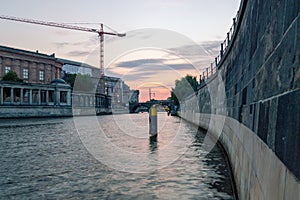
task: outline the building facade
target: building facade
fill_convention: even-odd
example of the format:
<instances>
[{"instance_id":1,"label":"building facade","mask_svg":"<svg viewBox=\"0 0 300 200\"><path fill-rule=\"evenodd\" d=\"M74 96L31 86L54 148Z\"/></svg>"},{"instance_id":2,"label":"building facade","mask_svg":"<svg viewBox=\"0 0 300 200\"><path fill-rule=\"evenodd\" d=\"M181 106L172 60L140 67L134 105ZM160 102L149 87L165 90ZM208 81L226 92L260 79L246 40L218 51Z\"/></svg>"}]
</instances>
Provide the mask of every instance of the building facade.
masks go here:
<instances>
[{"instance_id":1,"label":"building facade","mask_svg":"<svg viewBox=\"0 0 300 200\"><path fill-rule=\"evenodd\" d=\"M0 46L0 118L29 117L50 117L82 115L95 115L105 113L110 113L111 101L111 97L105 94L84 92L79 93L75 91L61 78L62 74L62 67L65 63L68 72L85 74L91 76L93 80L100 80L92 76L97 73L97 69L75 65L71 60L67 65L62 59L55 58L54 54L50 55L2 46ZM2 78L10 71L14 71L23 82L5 81Z\"/></svg>"},{"instance_id":2,"label":"building facade","mask_svg":"<svg viewBox=\"0 0 300 200\"><path fill-rule=\"evenodd\" d=\"M71 106L71 89L69 85L64 82L60 79L54 79L51 84L40 84L18 83L14 83L0 82L0 105L9 106L21 105L50 106Z\"/></svg>"},{"instance_id":3,"label":"building facade","mask_svg":"<svg viewBox=\"0 0 300 200\"><path fill-rule=\"evenodd\" d=\"M62 70L62 77L66 76L69 74L75 74L88 75L91 79L91 81L95 83L95 88L97 88L95 92L96 94L109 96L111 99L111 103L112 107L117 107L128 106L129 101L132 93L129 87L125 84L123 80L117 77L105 76L100 76L100 72L99 68L94 67L85 63L82 63L78 62L59 58L58 61L62 63L63 63Z\"/></svg>"},{"instance_id":4,"label":"building facade","mask_svg":"<svg viewBox=\"0 0 300 200\"><path fill-rule=\"evenodd\" d=\"M26 83L49 84L53 79L61 78L62 64L60 61L58 61L54 54L50 55L43 54L36 52L29 51L8 47L4 46L0 46L0 80L7 73L10 71L15 71L20 79L21 79Z\"/></svg>"},{"instance_id":5,"label":"building facade","mask_svg":"<svg viewBox=\"0 0 300 200\"><path fill-rule=\"evenodd\" d=\"M13 82L8 82L0 81L0 118L7 118L30 117L53 117L72 116L71 97L71 87L67 84L61 79L55 79L49 84L40 84Z\"/></svg>"},{"instance_id":6,"label":"building facade","mask_svg":"<svg viewBox=\"0 0 300 200\"><path fill-rule=\"evenodd\" d=\"M62 63L62 77L67 74L76 74L87 75L93 78L100 78L100 72L99 68L96 68L92 66L87 64L74 61L59 58L58 61Z\"/></svg>"}]
</instances>

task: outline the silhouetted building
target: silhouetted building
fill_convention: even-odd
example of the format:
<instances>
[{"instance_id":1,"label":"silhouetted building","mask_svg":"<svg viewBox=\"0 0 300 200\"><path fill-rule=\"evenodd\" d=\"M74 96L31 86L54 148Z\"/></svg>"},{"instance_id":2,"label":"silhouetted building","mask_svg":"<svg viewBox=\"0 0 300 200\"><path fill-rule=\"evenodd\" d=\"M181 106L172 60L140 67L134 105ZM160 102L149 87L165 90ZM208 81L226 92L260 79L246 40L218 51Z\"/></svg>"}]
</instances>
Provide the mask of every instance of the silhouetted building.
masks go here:
<instances>
[{"instance_id":1,"label":"silhouetted building","mask_svg":"<svg viewBox=\"0 0 300 200\"><path fill-rule=\"evenodd\" d=\"M139 90L131 90L131 93L129 102L132 103L139 103Z\"/></svg>"}]
</instances>

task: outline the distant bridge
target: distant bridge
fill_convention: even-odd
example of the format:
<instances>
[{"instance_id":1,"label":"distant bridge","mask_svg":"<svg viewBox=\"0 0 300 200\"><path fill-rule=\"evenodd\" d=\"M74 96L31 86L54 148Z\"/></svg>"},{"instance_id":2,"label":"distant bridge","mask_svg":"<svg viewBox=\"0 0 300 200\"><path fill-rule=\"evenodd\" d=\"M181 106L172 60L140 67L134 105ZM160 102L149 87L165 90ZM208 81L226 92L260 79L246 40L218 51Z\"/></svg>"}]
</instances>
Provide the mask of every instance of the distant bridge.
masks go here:
<instances>
[{"instance_id":1,"label":"distant bridge","mask_svg":"<svg viewBox=\"0 0 300 200\"><path fill-rule=\"evenodd\" d=\"M172 106L173 104L174 103L170 100L153 100L155 101L150 101L138 103L130 103L129 106L129 112L132 113L144 112L148 112L149 108L154 105L156 104L164 106Z\"/></svg>"}]
</instances>

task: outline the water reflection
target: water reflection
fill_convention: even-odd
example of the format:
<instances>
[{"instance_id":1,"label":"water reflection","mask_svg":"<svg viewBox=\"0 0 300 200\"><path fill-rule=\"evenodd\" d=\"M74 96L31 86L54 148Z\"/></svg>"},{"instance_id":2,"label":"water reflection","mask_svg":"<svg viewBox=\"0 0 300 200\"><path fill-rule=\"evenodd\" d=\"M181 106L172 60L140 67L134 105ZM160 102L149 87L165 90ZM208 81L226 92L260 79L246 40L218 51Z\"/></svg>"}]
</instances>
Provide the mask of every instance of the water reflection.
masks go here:
<instances>
[{"instance_id":1,"label":"water reflection","mask_svg":"<svg viewBox=\"0 0 300 200\"><path fill-rule=\"evenodd\" d=\"M149 148L151 153L155 153L157 149L157 137L152 137L150 138L149 139Z\"/></svg>"},{"instance_id":2,"label":"water reflection","mask_svg":"<svg viewBox=\"0 0 300 200\"><path fill-rule=\"evenodd\" d=\"M78 135L73 119L50 120L55 123L34 125L23 127L6 126L5 128L0 128L0 199L68 199L72 198L81 199L89 199L93 198L100 199L233 199L230 178L228 168L220 151L217 147L205 157L201 144L204 138L202 131L192 132L195 128L177 118L169 117L160 122L160 130L156 141L149 140L148 129L142 128L143 133L135 133L133 128L125 125L130 123L116 121L112 118L117 118L122 120L131 118L133 124L137 123L140 127L144 127L141 115L126 115L122 116L101 116L94 119L87 117L80 118L84 126L80 127L83 135ZM97 160L87 149L83 142L82 137L91 145L105 157ZM122 150L120 155L116 152L111 152L111 144ZM23 124L22 120L6 122L12 124ZM132 173L127 169L132 169L137 166L140 170ZM120 126L132 131L130 136ZM110 159L109 165L100 159ZM121 171L116 169L120 164L124 165ZM92 124L95 119L102 125Z\"/></svg>"}]
</instances>

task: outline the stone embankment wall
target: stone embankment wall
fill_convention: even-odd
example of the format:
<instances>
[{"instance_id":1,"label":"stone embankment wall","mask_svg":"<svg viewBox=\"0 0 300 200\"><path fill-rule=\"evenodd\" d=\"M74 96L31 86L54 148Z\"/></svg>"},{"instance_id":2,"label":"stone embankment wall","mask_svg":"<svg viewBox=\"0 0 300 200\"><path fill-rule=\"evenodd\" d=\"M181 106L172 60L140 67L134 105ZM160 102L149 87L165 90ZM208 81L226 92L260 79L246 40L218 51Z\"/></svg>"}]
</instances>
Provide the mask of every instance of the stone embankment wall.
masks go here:
<instances>
[{"instance_id":1,"label":"stone embankment wall","mask_svg":"<svg viewBox=\"0 0 300 200\"><path fill-rule=\"evenodd\" d=\"M231 163L240 199L300 199L300 121L300 19L299 14L300 0L242 0L234 33L226 45L226 51L221 53L221 58L217 65L217 72L208 79L201 85L196 95L191 96L181 103L180 116L208 130L208 132L219 138L227 152Z\"/></svg>"},{"instance_id":2,"label":"stone embankment wall","mask_svg":"<svg viewBox=\"0 0 300 200\"><path fill-rule=\"evenodd\" d=\"M63 107L47 106L1 106L0 109L0 119L3 118L19 118L40 117L71 117L72 115L72 107L68 106Z\"/></svg>"},{"instance_id":3,"label":"stone embankment wall","mask_svg":"<svg viewBox=\"0 0 300 200\"><path fill-rule=\"evenodd\" d=\"M25 118L46 117L64 117L81 116L96 115L100 115L111 114L112 112L111 108L104 108L84 107L80 108L76 107L77 108L70 106L0 106L0 120L3 118Z\"/></svg>"}]
</instances>

